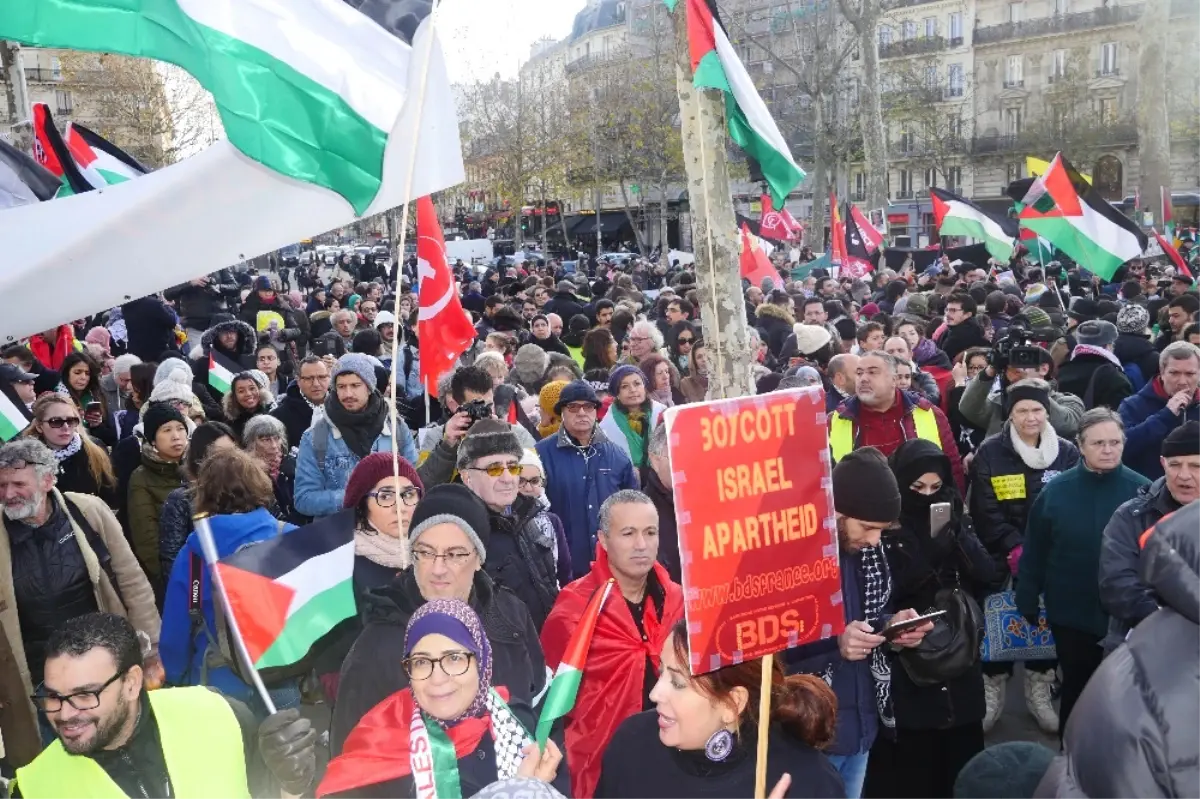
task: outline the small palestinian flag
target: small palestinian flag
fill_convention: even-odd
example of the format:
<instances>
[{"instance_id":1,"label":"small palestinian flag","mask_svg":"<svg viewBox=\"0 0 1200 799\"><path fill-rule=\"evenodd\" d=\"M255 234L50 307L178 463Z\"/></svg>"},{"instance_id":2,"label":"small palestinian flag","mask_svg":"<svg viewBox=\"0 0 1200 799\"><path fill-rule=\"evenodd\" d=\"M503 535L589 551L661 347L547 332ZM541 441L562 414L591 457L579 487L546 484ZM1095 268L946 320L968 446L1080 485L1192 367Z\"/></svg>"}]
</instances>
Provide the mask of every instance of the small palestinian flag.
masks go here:
<instances>
[{"instance_id":1,"label":"small palestinian flag","mask_svg":"<svg viewBox=\"0 0 1200 799\"><path fill-rule=\"evenodd\" d=\"M230 392L233 379L242 369L229 358L213 351L209 357L208 384L222 394Z\"/></svg>"},{"instance_id":2,"label":"small palestinian flag","mask_svg":"<svg viewBox=\"0 0 1200 799\"><path fill-rule=\"evenodd\" d=\"M997 260L1006 263L1011 259L1014 249L1013 241L1018 232L1015 220L995 218L978 206L958 195L938 188L931 188L930 192L934 213L940 236L967 236L983 242L991 256Z\"/></svg>"},{"instance_id":3,"label":"small palestinian flag","mask_svg":"<svg viewBox=\"0 0 1200 799\"><path fill-rule=\"evenodd\" d=\"M615 579L611 578L593 593L557 667L543 704L536 731L536 737L540 747L544 749L554 723L568 714L574 707L597 621L605 603L615 584Z\"/></svg>"},{"instance_id":4,"label":"small palestinian flag","mask_svg":"<svg viewBox=\"0 0 1200 799\"><path fill-rule=\"evenodd\" d=\"M16 437L29 426L31 419L31 414L24 409L24 405L16 401L5 392L0 391L0 439L6 442Z\"/></svg>"},{"instance_id":5,"label":"small palestinian flag","mask_svg":"<svg viewBox=\"0 0 1200 799\"><path fill-rule=\"evenodd\" d=\"M216 565L227 596L229 612L234 616L251 661L256 669L285 666L302 661L316 643L342 621L355 615L356 607L353 589L355 510L349 509L267 541L249 546L219 561Z\"/></svg>"},{"instance_id":6,"label":"small palestinian flag","mask_svg":"<svg viewBox=\"0 0 1200 799\"><path fill-rule=\"evenodd\" d=\"M67 147L82 173L95 188L101 188L142 176L152 170L139 162L132 156L85 126L73 122L68 125L65 138Z\"/></svg>"},{"instance_id":7,"label":"small palestinian flag","mask_svg":"<svg viewBox=\"0 0 1200 799\"><path fill-rule=\"evenodd\" d=\"M1152 229L1153 235L1166 256L1167 256L1175 267L1177 274L1185 276L1190 279L1195 279L1186 262L1170 239L1159 234L1157 230Z\"/></svg>"},{"instance_id":8,"label":"small palestinian flag","mask_svg":"<svg viewBox=\"0 0 1200 799\"><path fill-rule=\"evenodd\" d=\"M1162 207L1163 223L1164 230L1167 235L1167 239L1175 240L1175 224L1173 219L1172 194L1169 188L1160 186L1160 199Z\"/></svg>"}]
</instances>

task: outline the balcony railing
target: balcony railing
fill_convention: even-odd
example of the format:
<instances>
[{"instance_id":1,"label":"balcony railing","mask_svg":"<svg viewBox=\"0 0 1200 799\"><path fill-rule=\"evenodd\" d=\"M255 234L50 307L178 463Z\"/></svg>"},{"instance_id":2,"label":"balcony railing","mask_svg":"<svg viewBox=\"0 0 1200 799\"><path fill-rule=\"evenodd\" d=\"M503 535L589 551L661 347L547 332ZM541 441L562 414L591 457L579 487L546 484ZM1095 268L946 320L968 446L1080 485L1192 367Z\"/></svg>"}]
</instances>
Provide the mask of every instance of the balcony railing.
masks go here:
<instances>
[{"instance_id":1,"label":"balcony railing","mask_svg":"<svg viewBox=\"0 0 1200 799\"><path fill-rule=\"evenodd\" d=\"M891 10L901 8L912 7L926 4L931 2L935 2L938 0L884 0L882 6L884 10Z\"/></svg>"},{"instance_id":2,"label":"balcony railing","mask_svg":"<svg viewBox=\"0 0 1200 799\"><path fill-rule=\"evenodd\" d=\"M879 58L891 58L924 54L939 52L946 49L946 39L938 34L937 36L926 36L890 42L879 46Z\"/></svg>"},{"instance_id":3,"label":"balcony railing","mask_svg":"<svg viewBox=\"0 0 1200 799\"><path fill-rule=\"evenodd\" d=\"M32 68L26 67L25 70L26 81L37 82L58 82L62 80L62 75L61 70L57 69L42 68L36 67Z\"/></svg>"},{"instance_id":4,"label":"balcony railing","mask_svg":"<svg viewBox=\"0 0 1200 799\"><path fill-rule=\"evenodd\" d=\"M1003 89L1011 89L1022 88L1024 87L1024 83L1023 79L1007 79L1003 81Z\"/></svg>"},{"instance_id":5,"label":"balcony railing","mask_svg":"<svg viewBox=\"0 0 1200 799\"><path fill-rule=\"evenodd\" d=\"M963 97L964 93L964 88L961 86L950 86L945 88L943 92L943 99L949 100Z\"/></svg>"},{"instance_id":6,"label":"balcony railing","mask_svg":"<svg viewBox=\"0 0 1200 799\"><path fill-rule=\"evenodd\" d=\"M948 47L952 48L961 47L964 43L964 37L960 35L961 36L953 36L948 39Z\"/></svg>"},{"instance_id":7,"label":"balcony railing","mask_svg":"<svg viewBox=\"0 0 1200 799\"><path fill-rule=\"evenodd\" d=\"M904 200L909 200L913 199L914 195L914 191L910 189L908 190L900 190L895 193L895 199Z\"/></svg>"},{"instance_id":8,"label":"balcony railing","mask_svg":"<svg viewBox=\"0 0 1200 799\"><path fill-rule=\"evenodd\" d=\"M1068 33L1133 22L1141 16L1142 4L1130 6L1114 6L1098 8L1090 11L999 24L975 29L972 39L976 45L995 43L1015 39Z\"/></svg>"},{"instance_id":9,"label":"balcony railing","mask_svg":"<svg viewBox=\"0 0 1200 799\"><path fill-rule=\"evenodd\" d=\"M622 48L608 53L594 53L580 57L566 64L564 70L567 75L574 74L606 64L625 60L628 56L628 51Z\"/></svg>"},{"instance_id":10,"label":"balcony railing","mask_svg":"<svg viewBox=\"0 0 1200 799\"><path fill-rule=\"evenodd\" d=\"M939 87L913 86L899 89L886 90L881 93L881 101L884 107L894 107L899 104L913 102L921 104L928 104L943 101L943 89Z\"/></svg>"},{"instance_id":11,"label":"balcony railing","mask_svg":"<svg viewBox=\"0 0 1200 799\"><path fill-rule=\"evenodd\" d=\"M1119 68L1113 67L1108 69L1103 68L1095 70L1095 78L1108 77L1116 77L1121 75Z\"/></svg>"},{"instance_id":12,"label":"balcony railing","mask_svg":"<svg viewBox=\"0 0 1200 799\"><path fill-rule=\"evenodd\" d=\"M1005 134L974 137L971 150L973 155L983 155L997 153L1044 151L1048 147L1052 148L1058 145L1048 139L1062 137L1050 137L1034 132L1025 132L1018 134ZM1096 144L1111 145L1136 144L1138 139L1136 122L1131 121L1115 121L1109 124L1088 126L1086 136L1094 140Z\"/></svg>"}]
</instances>

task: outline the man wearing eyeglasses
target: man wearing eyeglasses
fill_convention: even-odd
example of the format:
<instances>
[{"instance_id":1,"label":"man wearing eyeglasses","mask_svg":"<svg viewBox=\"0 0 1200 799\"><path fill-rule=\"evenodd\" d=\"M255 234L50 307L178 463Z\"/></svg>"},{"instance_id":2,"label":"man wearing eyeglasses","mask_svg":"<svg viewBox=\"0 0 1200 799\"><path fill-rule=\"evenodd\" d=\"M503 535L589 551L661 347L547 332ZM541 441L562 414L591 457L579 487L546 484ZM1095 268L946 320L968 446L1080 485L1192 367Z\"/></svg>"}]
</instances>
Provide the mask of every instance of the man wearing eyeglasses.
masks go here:
<instances>
[{"instance_id":1,"label":"man wearing eyeglasses","mask_svg":"<svg viewBox=\"0 0 1200 799\"><path fill-rule=\"evenodd\" d=\"M315 413L320 412L330 389L331 382L329 365L325 360L314 355L309 355L300 362L296 378L288 387L282 399L270 414L283 423L286 429L289 442L294 442L293 453L298 452L299 443L304 433L311 425Z\"/></svg>"},{"instance_id":2,"label":"man wearing eyeglasses","mask_svg":"<svg viewBox=\"0 0 1200 799\"><path fill-rule=\"evenodd\" d=\"M491 536L484 567L495 583L512 591L524 602L539 630L552 608L559 589L556 573L557 543L554 526L548 515L534 498L519 493L524 450L507 423L494 419L485 419L475 423L459 447L457 463L462 482L487 505Z\"/></svg>"},{"instance_id":3,"label":"man wearing eyeglasses","mask_svg":"<svg viewBox=\"0 0 1200 799\"><path fill-rule=\"evenodd\" d=\"M631 459L598 428L597 416L600 403L595 391L586 381L577 380L564 387L553 410L563 420L558 433L539 442L535 448L544 466L551 510L561 518L569 546L573 575L578 577L588 573L595 556L600 509L603 502L619 490L639 487Z\"/></svg>"},{"instance_id":4,"label":"man wearing eyeglasses","mask_svg":"<svg viewBox=\"0 0 1200 799\"><path fill-rule=\"evenodd\" d=\"M17 782L10 795L31 798L58 796L199 796L244 797L302 793L310 787L315 773L315 730L296 708L275 713L259 724L246 705L202 686L147 691L142 647L137 633L125 619L109 613L93 613L67 621L46 642L45 681L30 698L46 715L57 737L33 762L17 769Z\"/></svg>"},{"instance_id":5,"label":"man wearing eyeglasses","mask_svg":"<svg viewBox=\"0 0 1200 799\"><path fill-rule=\"evenodd\" d=\"M35 439L22 437L0 447L0 552L0 627L3 631L2 651L12 654L0 658L0 727L10 763L19 767L33 760L50 730L42 726L27 698L42 679L45 647L53 632L73 618L99 610L125 616L157 646L160 624L153 591L112 511L96 496L59 491L54 487L58 465L48 446ZM162 667L154 653L146 664L161 680Z\"/></svg>"}]
</instances>

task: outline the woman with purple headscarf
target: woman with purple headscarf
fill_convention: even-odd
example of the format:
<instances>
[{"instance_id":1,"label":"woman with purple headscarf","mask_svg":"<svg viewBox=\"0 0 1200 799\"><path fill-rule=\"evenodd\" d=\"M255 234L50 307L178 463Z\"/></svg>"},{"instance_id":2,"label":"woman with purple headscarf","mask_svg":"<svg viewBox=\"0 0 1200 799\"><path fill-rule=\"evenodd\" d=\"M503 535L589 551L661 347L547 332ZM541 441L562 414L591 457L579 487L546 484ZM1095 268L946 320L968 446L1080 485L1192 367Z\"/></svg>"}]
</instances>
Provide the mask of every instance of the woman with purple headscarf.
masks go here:
<instances>
[{"instance_id":1,"label":"woman with purple headscarf","mask_svg":"<svg viewBox=\"0 0 1200 799\"><path fill-rule=\"evenodd\" d=\"M478 616L466 603L455 599L432 599L414 613L407 627L402 665L410 679L409 686L386 699L365 715L350 733L340 755L331 761L316 796L449 797L471 796L499 778L534 777L567 789L566 769L558 774L563 755L552 739L541 752L528 731L534 723L532 712L524 703L509 702L506 688L492 686L492 650Z\"/></svg>"}]
</instances>

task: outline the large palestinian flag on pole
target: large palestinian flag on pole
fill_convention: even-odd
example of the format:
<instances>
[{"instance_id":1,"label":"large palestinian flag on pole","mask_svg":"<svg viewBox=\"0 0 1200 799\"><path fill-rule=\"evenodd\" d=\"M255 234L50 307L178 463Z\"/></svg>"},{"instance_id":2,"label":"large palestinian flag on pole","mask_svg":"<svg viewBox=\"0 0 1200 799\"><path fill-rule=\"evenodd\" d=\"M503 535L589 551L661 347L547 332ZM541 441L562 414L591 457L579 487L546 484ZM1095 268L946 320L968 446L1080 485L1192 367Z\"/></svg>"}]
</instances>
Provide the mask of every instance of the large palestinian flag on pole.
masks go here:
<instances>
[{"instance_id":1,"label":"large palestinian flag on pole","mask_svg":"<svg viewBox=\"0 0 1200 799\"><path fill-rule=\"evenodd\" d=\"M562 658L556 669L545 698L537 725L536 738L540 746L544 748L551 732L554 722L570 713L574 707L597 621L605 603L615 584L615 580L611 578L593 593L568 643Z\"/></svg>"},{"instance_id":2,"label":"large palestinian flag on pole","mask_svg":"<svg viewBox=\"0 0 1200 799\"><path fill-rule=\"evenodd\" d=\"M794 162L787 144L719 21L714 0L683 0L687 5L687 30L694 87L701 89L717 89L723 91L726 101L726 120L730 136L748 156L758 163L776 206L783 207L786 197L805 178L805 172ZM680 0L664 0L672 11Z\"/></svg>"},{"instance_id":3,"label":"large palestinian flag on pole","mask_svg":"<svg viewBox=\"0 0 1200 799\"><path fill-rule=\"evenodd\" d=\"M1069 255L1082 267L1106 280L1111 280L1118 268L1128 260L1141 256L1147 245L1147 237L1136 224L1107 202L1059 153L1044 174L1036 179L1022 202L1024 206L1020 213L1020 225L1032 230Z\"/></svg>"},{"instance_id":4,"label":"large palestinian flag on pole","mask_svg":"<svg viewBox=\"0 0 1200 799\"><path fill-rule=\"evenodd\" d=\"M227 596L228 610L235 618L251 661L256 669L291 665L303 659L314 645L338 624L357 613L352 581L354 564L354 509L348 509L272 539L248 546L216 563Z\"/></svg>"},{"instance_id":5,"label":"large palestinian flag on pole","mask_svg":"<svg viewBox=\"0 0 1200 799\"><path fill-rule=\"evenodd\" d=\"M951 192L938 188L931 188L930 193L936 222L940 236L966 236L981 241L996 260L1006 263L1011 259L1014 249L1013 239L1018 235L1016 220L995 218L975 204Z\"/></svg>"}]
</instances>

